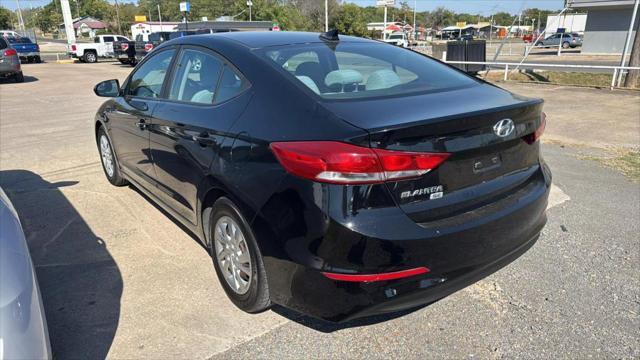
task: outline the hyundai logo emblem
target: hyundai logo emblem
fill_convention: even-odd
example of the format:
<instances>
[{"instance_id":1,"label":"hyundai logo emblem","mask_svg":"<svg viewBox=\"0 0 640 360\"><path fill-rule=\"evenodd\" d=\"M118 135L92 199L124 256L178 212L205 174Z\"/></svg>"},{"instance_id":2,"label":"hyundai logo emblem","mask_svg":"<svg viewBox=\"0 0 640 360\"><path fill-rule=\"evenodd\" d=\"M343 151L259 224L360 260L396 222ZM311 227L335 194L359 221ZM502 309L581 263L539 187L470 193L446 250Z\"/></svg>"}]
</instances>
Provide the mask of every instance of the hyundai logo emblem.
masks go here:
<instances>
[{"instance_id":1,"label":"hyundai logo emblem","mask_svg":"<svg viewBox=\"0 0 640 360\"><path fill-rule=\"evenodd\" d=\"M512 119L506 118L505 118L496 123L493 127L493 130L496 135L500 137L506 137L512 134L515 129L515 125Z\"/></svg>"}]
</instances>

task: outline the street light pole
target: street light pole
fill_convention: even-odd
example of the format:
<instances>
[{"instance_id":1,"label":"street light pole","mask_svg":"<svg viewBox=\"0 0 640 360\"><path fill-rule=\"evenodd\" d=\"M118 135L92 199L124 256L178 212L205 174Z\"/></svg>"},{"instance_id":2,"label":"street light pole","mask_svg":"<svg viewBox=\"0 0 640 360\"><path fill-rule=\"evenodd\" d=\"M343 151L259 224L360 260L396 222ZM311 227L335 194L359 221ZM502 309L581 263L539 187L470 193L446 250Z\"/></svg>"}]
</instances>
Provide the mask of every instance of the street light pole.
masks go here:
<instances>
[{"instance_id":1,"label":"street light pole","mask_svg":"<svg viewBox=\"0 0 640 360\"><path fill-rule=\"evenodd\" d=\"M417 4L417 0L414 0L413 23L413 29L414 41L415 39L417 34L416 21L416 15L417 7L416 9Z\"/></svg>"},{"instance_id":2,"label":"street light pole","mask_svg":"<svg viewBox=\"0 0 640 360\"><path fill-rule=\"evenodd\" d=\"M325 32L328 32L328 0L325 0L325 19Z\"/></svg>"},{"instance_id":3,"label":"street light pole","mask_svg":"<svg viewBox=\"0 0 640 360\"><path fill-rule=\"evenodd\" d=\"M386 39L385 33L387 26L387 6L385 3L384 10L384 24L383 28L382 35L383 40Z\"/></svg>"}]
</instances>

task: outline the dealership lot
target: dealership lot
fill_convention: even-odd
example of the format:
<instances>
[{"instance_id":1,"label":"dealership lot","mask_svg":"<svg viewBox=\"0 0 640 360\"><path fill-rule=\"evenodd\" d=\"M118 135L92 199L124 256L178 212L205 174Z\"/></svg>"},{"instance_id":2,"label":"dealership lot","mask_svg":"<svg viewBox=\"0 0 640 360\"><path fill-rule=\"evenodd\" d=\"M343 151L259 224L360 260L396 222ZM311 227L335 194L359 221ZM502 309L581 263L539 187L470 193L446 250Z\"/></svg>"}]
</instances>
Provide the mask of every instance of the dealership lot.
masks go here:
<instances>
[{"instance_id":1,"label":"dealership lot","mask_svg":"<svg viewBox=\"0 0 640 360\"><path fill-rule=\"evenodd\" d=\"M0 184L7 192L21 216L39 278L48 319L53 350L56 357L168 358L329 357L504 357L607 357L636 358L640 356L640 280L637 273L640 269L640 187L621 174L585 157L607 157L612 150L639 148L640 142L640 93L511 84L504 86L523 95L545 97L549 122L544 152L555 176L548 224L536 246L513 264L482 281L432 305L413 312L337 326L322 323L279 308L257 315L244 314L230 303L217 280L206 251L188 234L135 189L111 187L102 173L93 135L93 117L102 100L94 95L91 88L100 80L126 77L132 68L115 63L81 64L50 64L24 65L25 84L0 83Z\"/></svg>"}]
</instances>

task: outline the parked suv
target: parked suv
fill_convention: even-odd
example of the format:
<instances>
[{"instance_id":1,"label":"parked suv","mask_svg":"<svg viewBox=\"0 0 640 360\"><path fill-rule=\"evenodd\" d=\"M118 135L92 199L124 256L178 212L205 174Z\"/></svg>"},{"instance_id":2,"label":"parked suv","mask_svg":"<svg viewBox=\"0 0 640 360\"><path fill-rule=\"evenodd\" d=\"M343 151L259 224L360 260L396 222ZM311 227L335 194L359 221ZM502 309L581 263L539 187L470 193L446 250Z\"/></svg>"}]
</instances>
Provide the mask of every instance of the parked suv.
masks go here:
<instances>
[{"instance_id":1,"label":"parked suv","mask_svg":"<svg viewBox=\"0 0 640 360\"><path fill-rule=\"evenodd\" d=\"M7 78L12 78L16 82L24 82L24 77L21 69L21 65L18 53L9 43L6 38L0 37L0 77Z\"/></svg>"}]
</instances>

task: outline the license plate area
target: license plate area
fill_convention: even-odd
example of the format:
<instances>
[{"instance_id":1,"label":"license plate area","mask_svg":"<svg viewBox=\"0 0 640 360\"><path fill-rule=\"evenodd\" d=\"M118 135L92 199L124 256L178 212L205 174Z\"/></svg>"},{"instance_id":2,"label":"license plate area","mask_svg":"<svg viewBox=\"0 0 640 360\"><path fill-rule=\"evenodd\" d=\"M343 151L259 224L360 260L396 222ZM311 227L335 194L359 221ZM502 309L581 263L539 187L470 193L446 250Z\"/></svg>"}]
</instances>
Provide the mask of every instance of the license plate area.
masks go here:
<instances>
[{"instance_id":1,"label":"license plate area","mask_svg":"<svg viewBox=\"0 0 640 360\"><path fill-rule=\"evenodd\" d=\"M502 158L501 154L493 154L489 155L476 158L472 161L472 169L475 174L482 173L494 170L500 168L502 164Z\"/></svg>"}]
</instances>

